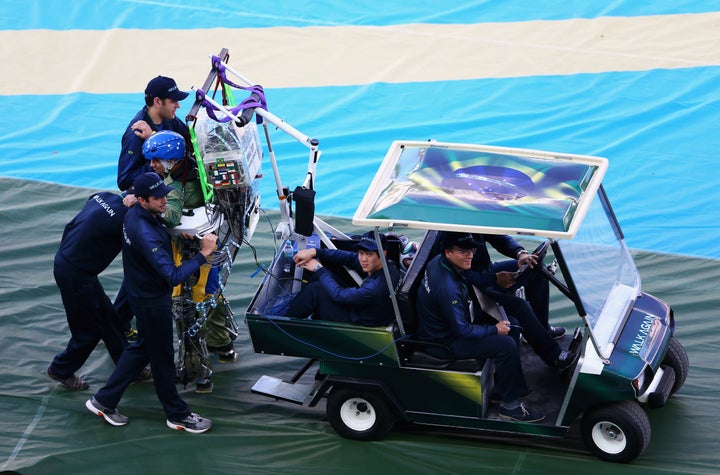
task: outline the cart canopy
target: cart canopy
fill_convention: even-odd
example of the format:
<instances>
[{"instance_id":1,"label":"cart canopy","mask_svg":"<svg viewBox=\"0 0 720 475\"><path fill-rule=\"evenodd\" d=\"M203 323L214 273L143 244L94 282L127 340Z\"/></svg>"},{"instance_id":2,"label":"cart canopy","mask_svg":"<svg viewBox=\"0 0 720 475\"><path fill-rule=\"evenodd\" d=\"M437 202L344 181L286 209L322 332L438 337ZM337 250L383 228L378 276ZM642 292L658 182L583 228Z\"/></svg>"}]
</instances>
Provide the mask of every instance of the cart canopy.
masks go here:
<instances>
[{"instance_id":1,"label":"cart canopy","mask_svg":"<svg viewBox=\"0 0 720 475\"><path fill-rule=\"evenodd\" d=\"M353 218L353 224L365 226L403 226L411 228L498 234L530 235L549 238L568 239L574 236L593 198L598 190L607 167L607 159L599 157L554 153L531 150L464 144L410 141L394 141Z\"/></svg>"}]
</instances>

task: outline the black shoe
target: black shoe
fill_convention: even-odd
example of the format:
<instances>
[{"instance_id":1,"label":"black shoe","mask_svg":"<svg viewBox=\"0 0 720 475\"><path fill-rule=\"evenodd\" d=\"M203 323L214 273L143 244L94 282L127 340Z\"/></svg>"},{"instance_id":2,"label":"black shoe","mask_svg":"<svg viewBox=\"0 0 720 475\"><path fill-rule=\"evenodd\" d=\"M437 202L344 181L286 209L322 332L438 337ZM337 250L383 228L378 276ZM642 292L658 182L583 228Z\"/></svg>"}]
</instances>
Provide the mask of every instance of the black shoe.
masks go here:
<instances>
[{"instance_id":1,"label":"black shoe","mask_svg":"<svg viewBox=\"0 0 720 475\"><path fill-rule=\"evenodd\" d=\"M133 343L137 341L138 337L138 331L134 328L131 327L124 335L128 343Z\"/></svg>"},{"instance_id":2,"label":"black shoe","mask_svg":"<svg viewBox=\"0 0 720 475\"><path fill-rule=\"evenodd\" d=\"M556 327L554 326L550 326L548 330L553 339L558 339L564 336L567 332L566 328L561 326Z\"/></svg>"},{"instance_id":3,"label":"black shoe","mask_svg":"<svg viewBox=\"0 0 720 475\"><path fill-rule=\"evenodd\" d=\"M219 353L218 356L218 361L221 363L231 363L235 362L238 358L238 355L234 349L231 349L230 351L223 353Z\"/></svg>"},{"instance_id":4,"label":"black shoe","mask_svg":"<svg viewBox=\"0 0 720 475\"><path fill-rule=\"evenodd\" d=\"M520 403L519 406L514 409L507 409L500 406L498 415L500 419L510 420L520 422L538 422L543 420L545 416L541 413L535 412L527 408L524 403Z\"/></svg>"},{"instance_id":5,"label":"black shoe","mask_svg":"<svg viewBox=\"0 0 720 475\"><path fill-rule=\"evenodd\" d=\"M199 394L209 394L213 392L214 386L212 381L208 378L209 379L204 379L196 381L196 387L195 392Z\"/></svg>"},{"instance_id":6,"label":"black shoe","mask_svg":"<svg viewBox=\"0 0 720 475\"><path fill-rule=\"evenodd\" d=\"M149 367L145 367L147 368L144 368L133 382L134 383L141 383L151 381L153 380L153 377L151 369Z\"/></svg>"},{"instance_id":7,"label":"black shoe","mask_svg":"<svg viewBox=\"0 0 720 475\"><path fill-rule=\"evenodd\" d=\"M557 368L564 369L569 367L573 365L577 360L579 356L579 352L575 351L574 352L568 351L561 351L555 361L553 366Z\"/></svg>"},{"instance_id":8,"label":"black shoe","mask_svg":"<svg viewBox=\"0 0 720 475\"><path fill-rule=\"evenodd\" d=\"M208 351L212 353L217 354L220 363L232 363L236 361L238 357L238 355L234 349L232 343L218 347L208 346Z\"/></svg>"}]
</instances>

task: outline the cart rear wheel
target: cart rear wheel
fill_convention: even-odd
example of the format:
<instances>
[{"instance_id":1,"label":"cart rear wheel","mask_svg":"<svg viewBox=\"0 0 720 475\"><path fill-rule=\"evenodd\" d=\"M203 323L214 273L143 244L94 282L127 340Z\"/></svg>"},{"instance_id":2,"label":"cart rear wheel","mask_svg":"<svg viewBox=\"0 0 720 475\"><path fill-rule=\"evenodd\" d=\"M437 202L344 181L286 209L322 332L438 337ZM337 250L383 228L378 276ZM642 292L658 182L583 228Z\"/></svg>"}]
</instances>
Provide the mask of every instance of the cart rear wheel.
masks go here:
<instances>
[{"instance_id":1,"label":"cart rear wheel","mask_svg":"<svg viewBox=\"0 0 720 475\"><path fill-rule=\"evenodd\" d=\"M362 440L378 440L394 426L394 418L384 398L373 393L366 393L355 390L335 388L329 395L326 407L326 412L329 423L338 434L349 439Z\"/></svg>"},{"instance_id":2,"label":"cart rear wheel","mask_svg":"<svg viewBox=\"0 0 720 475\"><path fill-rule=\"evenodd\" d=\"M675 375L675 382L669 395L675 394L682 386L687 378L689 367L689 358L684 348L676 338L671 338L668 351L662 362L663 365L673 368Z\"/></svg>"},{"instance_id":3,"label":"cart rear wheel","mask_svg":"<svg viewBox=\"0 0 720 475\"><path fill-rule=\"evenodd\" d=\"M649 444L651 433L650 423L647 415L641 407L634 401L623 401L605 405L590 411L583 416L581 427L582 437L587 448L602 460L625 463L631 461L642 454Z\"/></svg>"}]
</instances>

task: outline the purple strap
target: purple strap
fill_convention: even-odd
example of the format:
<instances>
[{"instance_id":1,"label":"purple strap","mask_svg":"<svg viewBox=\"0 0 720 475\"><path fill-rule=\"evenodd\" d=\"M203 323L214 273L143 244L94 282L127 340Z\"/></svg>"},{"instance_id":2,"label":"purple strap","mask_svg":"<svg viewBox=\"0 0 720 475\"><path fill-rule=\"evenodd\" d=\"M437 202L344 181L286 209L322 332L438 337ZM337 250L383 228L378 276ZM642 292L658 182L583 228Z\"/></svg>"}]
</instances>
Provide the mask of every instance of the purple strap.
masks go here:
<instances>
[{"instance_id":1,"label":"purple strap","mask_svg":"<svg viewBox=\"0 0 720 475\"><path fill-rule=\"evenodd\" d=\"M218 70L218 76L221 82L237 89L245 90L250 92L250 96L229 111L237 117L239 111L258 107L267 110L267 103L263 88L259 85L255 85L246 87L236 84L228 79L226 73L226 67L218 56L212 55L212 67ZM201 101L202 105L207 111L209 117L218 122L224 123L232 120L224 115L220 119L214 112L220 110L206 99L206 92L200 89L196 89L196 98ZM261 116L255 114L257 124L261 124L263 120ZM253 97L254 93L257 99Z\"/></svg>"},{"instance_id":2,"label":"purple strap","mask_svg":"<svg viewBox=\"0 0 720 475\"><path fill-rule=\"evenodd\" d=\"M215 112L220 110L219 108L206 99L206 93L201 89L196 89L196 98L201 101L202 106L206 109L208 116L217 122L224 123L230 121L230 118L223 114L223 118L218 118ZM252 98L253 97L248 97L240 104L228 110L234 115L237 116L239 111L251 108L259 107L266 109L266 105ZM256 114L256 123L261 124L262 122L262 117Z\"/></svg>"}]
</instances>

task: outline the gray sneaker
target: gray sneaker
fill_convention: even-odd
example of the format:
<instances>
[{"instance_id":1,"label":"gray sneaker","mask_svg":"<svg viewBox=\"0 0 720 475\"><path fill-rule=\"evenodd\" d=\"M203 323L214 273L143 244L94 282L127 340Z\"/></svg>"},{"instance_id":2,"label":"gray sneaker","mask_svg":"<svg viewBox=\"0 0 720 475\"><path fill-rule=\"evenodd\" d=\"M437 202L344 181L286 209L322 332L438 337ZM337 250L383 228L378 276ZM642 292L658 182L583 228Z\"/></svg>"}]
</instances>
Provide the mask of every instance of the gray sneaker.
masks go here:
<instances>
[{"instance_id":1,"label":"gray sneaker","mask_svg":"<svg viewBox=\"0 0 720 475\"><path fill-rule=\"evenodd\" d=\"M166 423L169 428L177 430L184 430L190 433L204 433L212 427L212 422L210 419L204 418L195 413L192 413L181 421L174 421L166 420Z\"/></svg>"},{"instance_id":2,"label":"gray sneaker","mask_svg":"<svg viewBox=\"0 0 720 475\"><path fill-rule=\"evenodd\" d=\"M63 378L54 374L48 366L46 372L47 376L52 379L59 382L66 388L72 391L76 391L85 390L89 388L89 384L81 377L74 374L66 378Z\"/></svg>"},{"instance_id":3,"label":"gray sneaker","mask_svg":"<svg viewBox=\"0 0 720 475\"><path fill-rule=\"evenodd\" d=\"M109 409L100 404L94 397L86 401L85 406L93 413L104 418L108 423L114 426L122 426L127 424L129 419L125 416L121 414L115 409Z\"/></svg>"}]
</instances>

